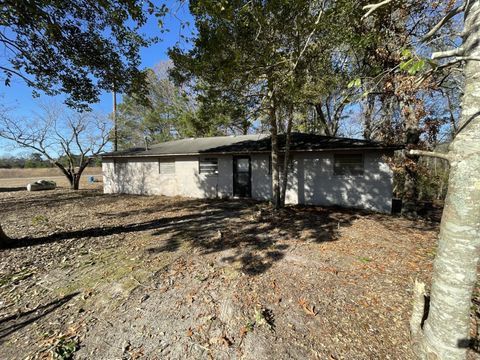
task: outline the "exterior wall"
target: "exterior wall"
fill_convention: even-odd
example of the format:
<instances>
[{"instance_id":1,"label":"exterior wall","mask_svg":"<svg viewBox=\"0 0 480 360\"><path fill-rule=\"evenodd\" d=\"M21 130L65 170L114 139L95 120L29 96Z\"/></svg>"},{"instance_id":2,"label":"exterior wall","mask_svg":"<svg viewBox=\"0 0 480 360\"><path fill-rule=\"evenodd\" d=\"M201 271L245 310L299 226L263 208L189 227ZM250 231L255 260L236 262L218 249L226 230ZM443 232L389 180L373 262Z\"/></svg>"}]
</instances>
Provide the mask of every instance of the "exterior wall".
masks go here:
<instances>
[{"instance_id":1,"label":"exterior wall","mask_svg":"<svg viewBox=\"0 0 480 360\"><path fill-rule=\"evenodd\" d=\"M227 197L232 195L233 189L233 165L231 156L218 156L218 163L219 175L213 175L199 174L198 156L186 156L168 159L175 160L175 174L159 174L159 158L137 159L130 159L126 162L113 161L109 159L102 162L104 193L118 193L151 195L180 196L199 198L208 197Z\"/></svg>"},{"instance_id":2,"label":"exterior wall","mask_svg":"<svg viewBox=\"0 0 480 360\"><path fill-rule=\"evenodd\" d=\"M386 213L390 213L393 187L393 173L380 152L364 152L364 174L355 176L349 175L335 175L333 169L334 153L320 153L314 154L310 153L296 154L293 159L294 165L294 178L291 182L290 196L286 199L292 203L333 206L332 205L367 209Z\"/></svg>"},{"instance_id":3,"label":"exterior wall","mask_svg":"<svg viewBox=\"0 0 480 360\"><path fill-rule=\"evenodd\" d=\"M115 193L115 184L114 180L115 180L113 175L114 173L114 163L112 159L103 159L102 162L102 169L103 185L103 189L104 193L110 194Z\"/></svg>"},{"instance_id":4,"label":"exterior wall","mask_svg":"<svg viewBox=\"0 0 480 360\"><path fill-rule=\"evenodd\" d=\"M393 174L380 152L364 152L364 174L356 176L335 175L333 169L334 153L295 153L289 173L286 202L290 204L322 205L329 206L335 205L367 209L387 213L391 211L392 188ZM196 198L213 197L225 198L233 196L233 157L229 155L221 156L205 156L218 158L218 175L199 174L199 156L185 156L175 158L175 174L160 174L158 159L132 159L125 163L115 163L111 160L104 160L102 165L104 178L104 193L154 194L172 196L177 195ZM269 154L251 154L251 176L252 198L259 200L270 200L272 196L271 179L269 172Z\"/></svg>"},{"instance_id":5,"label":"exterior wall","mask_svg":"<svg viewBox=\"0 0 480 360\"><path fill-rule=\"evenodd\" d=\"M271 176L269 173L269 169L270 165L269 162L270 156L267 154L251 154L251 176L252 198L258 200L266 201L272 199L272 191Z\"/></svg>"},{"instance_id":6,"label":"exterior wall","mask_svg":"<svg viewBox=\"0 0 480 360\"><path fill-rule=\"evenodd\" d=\"M172 188L174 181L170 179L161 177L159 173L159 168L158 161L151 161L147 159L130 159L128 162L107 160L102 162L102 168L105 193L150 194L174 195ZM162 193L160 188L164 190Z\"/></svg>"}]
</instances>

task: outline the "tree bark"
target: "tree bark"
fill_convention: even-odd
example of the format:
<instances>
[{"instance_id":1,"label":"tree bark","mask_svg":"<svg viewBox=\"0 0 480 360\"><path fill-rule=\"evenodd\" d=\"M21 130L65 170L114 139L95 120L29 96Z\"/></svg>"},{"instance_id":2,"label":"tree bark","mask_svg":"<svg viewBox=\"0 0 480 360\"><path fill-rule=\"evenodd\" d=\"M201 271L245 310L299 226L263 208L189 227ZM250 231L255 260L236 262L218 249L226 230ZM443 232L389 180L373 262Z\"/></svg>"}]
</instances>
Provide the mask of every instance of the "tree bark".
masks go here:
<instances>
[{"instance_id":1,"label":"tree bark","mask_svg":"<svg viewBox=\"0 0 480 360\"><path fill-rule=\"evenodd\" d=\"M76 173L74 174L73 175L71 185L71 190L79 190L80 175Z\"/></svg>"},{"instance_id":2,"label":"tree bark","mask_svg":"<svg viewBox=\"0 0 480 360\"><path fill-rule=\"evenodd\" d=\"M286 192L288 184L288 175L290 159L290 155L291 135L293 120L293 109L291 106L288 112L287 127L285 137L285 143L284 160L282 178L281 199L281 207L285 207Z\"/></svg>"},{"instance_id":3,"label":"tree bark","mask_svg":"<svg viewBox=\"0 0 480 360\"><path fill-rule=\"evenodd\" d=\"M274 97L272 97L272 102L271 102L269 118L270 122L271 144L271 156L272 178L272 188L273 204L275 209L279 209L281 205L280 196L280 187L279 164L278 128L276 112L276 105Z\"/></svg>"},{"instance_id":4,"label":"tree bark","mask_svg":"<svg viewBox=\"0 0 480 360\"><path fill-rule=\"evenodd\" d=\"M320 121L320 131L322 135L329 136L334 136L332 133L331 124L327 118L326 117L324 112L323 111L321 102L314 105L316 112Z\"/></svg>"},{"instance_id":5,"label":"tree bark","mask_svg":"<svg viewBox=\"0 0 480 360\"><path fill-rule=\"evenodd\" d=\"M366 140L372 140L373 132L372 125L373 127L372 120L375 102L375 98L371 95L367 96L367 101L365 105L364 114L364 128L363 135Z\"/></svg>"},{"instance_id":6,"label":"tree bark","mask_svg":"<svg viewBox=\"0 0 480 360\"><path fill-rule=\"evenodd\" d=\"M470 60L465 64L465 85L459 131L449 148L449 154L452 158L448 189L440 230L437 255L435 259L430 298L430 302L425 305L427 318L422 326L418 316L411 318L411 330L416 352L420 359L466 359L466 351L470 344L469 338L471 302L472 292L476 282L480 245L479 223L480 215L480 141L480 61ZM468 58L480 58L480 48L477 42L480 37L480 0L471 1L465 13L464 47ZM419 308L416 301L414 308Z\"/></svg>"},{"instance_id":7,"label":"tree bark","mask_svg":"<svg viewBox=\"0 0 480 360\"><path fill-rule=\"evenodd\" d=\"M405 154L407 161L404 166L405 172L404 189L403 193L404 205L402 211L405 214L409 214L416 215L418 199L418 174L417 169L419 157L416 155L409 155ZM402 102L402 111L405 117L405 144L407 151L411 149L417 149L420 139L419 123L413 105L408 101Z\"/></svg>"}]
</instances>

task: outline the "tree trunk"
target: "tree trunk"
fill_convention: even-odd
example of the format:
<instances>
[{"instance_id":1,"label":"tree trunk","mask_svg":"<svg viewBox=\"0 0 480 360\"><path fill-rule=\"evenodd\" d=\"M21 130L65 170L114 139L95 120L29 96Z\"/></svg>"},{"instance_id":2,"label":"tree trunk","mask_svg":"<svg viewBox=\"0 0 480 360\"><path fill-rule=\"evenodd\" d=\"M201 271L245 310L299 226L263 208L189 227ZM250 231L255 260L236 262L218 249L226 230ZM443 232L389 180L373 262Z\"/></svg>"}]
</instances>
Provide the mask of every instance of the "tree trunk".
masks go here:
<instances>
[{"instance_id":1,"label":"tree trunk","mask_svg":"<svg viewBox=\"0 0 480 360\"><path fill-rule=\"evenodd\" d=\"M291 134L293 119L293 110L291 106L288 112L287 127L285 137L286 137L285 142L285 146L284 159L282 179L281 198L281 206L283 207L285 206L286 192L288 184L288 171L290 160L290 154Z\"/></svg>"},{"instance_id":2,"label":"tree trunk","mask_svg":"<svg viewBox=\"0 0 480 360\"><path fill-rule=\"evenodd\" d=\"M458 134L450 146L449 153L452 159L448 189L440 230L437 255L435 259L431 290L430 302L422 306L421 287L417 286L417 300L414 305L415 313L411 321L411 330L416 352L420 359L466 359L466 350L470 345L469 334L470 326L471 296L476 282L480 245L479 227L480 211L480 140L480 61L470 60L465 64L465 86ZM464 46L467 58L480 58L480 48L477 42L480 37L480 0L471 1L465 13L465 31ZM425 308L427 317L423 325L418 313L418 308Z\"/></svg>"},{"instance_id":3,"label":"tree trunk","mask_svg":"<svg viewBox=\"0 0 480 360\"><path fill-rule=\"evenodd\" d=\"M331 128L331 124L325 115L322 108L322 103L318 103L314 105L316 112L320 121L320 129L319 129L321 134L327 136L334 136L332 133Z\"/></svg>"},{"instance_id":4,"label":"tree trunk","mask_svg":"<svg viewBox=\"0 0 480 360\"><path fill-rule=\"evenodd\" d=\"M271 142L271 156L272 178L272 188L273 204L275 209L279 209L281 205L280 196L280 190L279 161L278 131L277 121L276 114L276 105L275 100L276 99L272 98L272 102L270 108L270 114L269 118L270 122Z\"/></svg>"},{"instance_id":5,"label":"tree trunk","mask_svg":"<svg viewBox=\"0 0 480 360\"><path fill-rule=\"evenodd\" d=\"M367 96L367 101L365 105L364 114L364 128L363 135L366 140L372 140L373 131L372 126L373 126L372 121L375 102L375 98L371 95Z\"/></svg>"},{"instance_id":6,"label":"tree trunk","mask_svg":"<svg viewBox=\"0 0 480 360\"><path fill-rule=\"evenodd\" d=\"M406 162L404 166L405 172L405 176L403 196L404 204L402 211L405 214L409 214L416 215L418 199L418 174L417 169L419 158L418 156L406 155ZM405 139L404 139L407 151L411 149L417 149L420 139L419 123L413 106L410 101L402 102L402 111L405 117Z\"/></svg>"},{"instance_id":7,"label":"tree trunk","mask_svg":"<svg viewBox=\"0 0 480 360\"><path fill-rule=\"evenodd\" d=\"M79 190L80 176L80 174L73 174L73 178L71 184L71 190Z\"/></svg>"}]
</instances>

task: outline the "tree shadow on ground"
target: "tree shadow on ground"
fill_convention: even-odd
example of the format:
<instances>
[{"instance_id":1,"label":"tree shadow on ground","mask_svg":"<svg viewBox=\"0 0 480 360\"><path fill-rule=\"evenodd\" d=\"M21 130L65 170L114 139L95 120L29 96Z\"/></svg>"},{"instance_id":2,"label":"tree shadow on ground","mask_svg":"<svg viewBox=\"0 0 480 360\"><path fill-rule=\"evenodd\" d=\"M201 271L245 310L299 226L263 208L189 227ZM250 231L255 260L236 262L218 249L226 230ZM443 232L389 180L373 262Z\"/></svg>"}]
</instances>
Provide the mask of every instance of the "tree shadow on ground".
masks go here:
<instances>
[{"instance_id":1,"label":"tree shadow on ground","mask_svg":"<svg viewBox=\"0 0 480 360\"><path fill-rule=\"evenodd\" d=\"M199 255L204 255L222 252L222 260L227 263L238 263L245 273L255 275L264 272L274 264L284 258L287 249L299 242L324 242L336 240L338 229L348 225L363 213L356 210L332 209L304 206L290 206L275 213L268 204L246 199L238 200L167 198L160 198L146 207L140 208L134 201L132 210L123 208L119 211L106 212L97 214L105 225L53 233L45 236L27 237L13 240L6 248L19 248L64 241L81 239L87 241L119 234L127 234L149 232L150 236L159 238L158 245L151 245L144 253L149 256L165 252L177 252L185 245ZM45 197L33 197L20 206L25 207L49 206L54 208L66 202L76 201L83 206L92 206L117 202L126 196L131 197L139 197L135 195L113 195L103 196L99 191L85 191L76 192L51 192ZM122 219L122 224L118 225L118 219Z\"/></svg>"},{"instance_id":2,"label":"tree shadow on ground","mask_svg":"<svg viewBox=\"0 0 480 360\"><path fill-rule=\"evenodd\" d=\"M4 338L18 330L36 321L54 311L58 308L64 305L80 293L76 292L58 299L29 311L13 315L0 319L0 344L2 343Z\"/></svg>"},{"instance_id":3,"label":"tree shadow on ground","mask_svg":"<svg viewBox=\"0 0 480 360\"><path fill-rule=\"evenodd\" d=\"M151 236L162 238L158 246L152 246L146 249L146 256L166 252L177 252L185 245L200 255L224 252L222 260L227 263L240 264L241 270L250 275L255 275L265 272L275 263L283 259L288 248L298 242L324 242L337 240L338 228L350 225L359 215L356 211L303 207L290 207L274 213L270 205L249 200L233 200L177 199L166 204L160 204L144 209L105 214L105 218L114 217L125 219L125 225L106 226L54 233L48 236L23 238L14 241L9 248L14 248L44 244L72 239L107 237L111 235L134 233L149 231ZM152 220L141 222L129 220L129 216L134 216L148 214L155 216Z\"/></svg>"},{"instance_id":4,"label":"tree shadow on ground","mask_svg":"<svg viewBox=\"0 0 480 360\"><path fill-rule=\"evenodd\" d=\"M67 202L80 201L90 201L93 203L101 197L103 202L107 201L102 192L95 190L69 190L56 188L56 190L41 191L29 193L31 197L20 201L15 197L4 199L2 199L1 204L4 211L20 211L29 209L33 207L53 207ZM123 195L110 195L108 201L113 202L119 200L117 199Z\"/></svg>"},{"instance_id":5,"label":"tree shadow on ground","mask_svg":"<svg viewBox=\"0 0 480 360\"><path fill-rule=\"evenodd\" d=\"M7 192L13 192L22 191L26 191L26 187L24 186L20 187L0 187L0 193Z\"/></svg>"}]
</instances>

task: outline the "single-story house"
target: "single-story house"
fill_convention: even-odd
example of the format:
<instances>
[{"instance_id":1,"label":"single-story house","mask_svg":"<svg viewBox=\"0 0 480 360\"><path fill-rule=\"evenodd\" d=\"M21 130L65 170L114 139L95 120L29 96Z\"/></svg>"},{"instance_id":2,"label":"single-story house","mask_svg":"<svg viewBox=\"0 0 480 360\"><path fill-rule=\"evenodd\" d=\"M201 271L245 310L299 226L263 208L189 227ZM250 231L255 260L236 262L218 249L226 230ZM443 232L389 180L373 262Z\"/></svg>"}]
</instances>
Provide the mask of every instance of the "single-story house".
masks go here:
<instances>
[{"instance_id":1,"label":"single-story house","mask_svg":"<svg viewBox=\"0 0 480 360\"><path fill-rule=\"evenodd\" d=\"M184 139L166 142L146 148L138 148L108 153L102 156L104 193L152 194L201 198L215 198L244 197L260 200L270 200L272 196L271 175L271 140L269 135L258 134ZM387 158L393 155L394 147L371 141L298 133L293 133L291 143L291 158L286 195L286 203L361 208L386 213L391 212L392 198L392 171L387 163ZM284 150L285 136L279 136L280 151Z\"/></svg>"}]
</instances>

